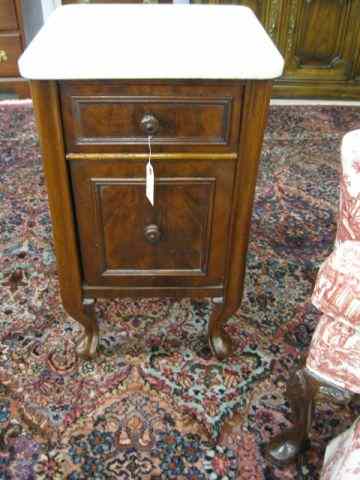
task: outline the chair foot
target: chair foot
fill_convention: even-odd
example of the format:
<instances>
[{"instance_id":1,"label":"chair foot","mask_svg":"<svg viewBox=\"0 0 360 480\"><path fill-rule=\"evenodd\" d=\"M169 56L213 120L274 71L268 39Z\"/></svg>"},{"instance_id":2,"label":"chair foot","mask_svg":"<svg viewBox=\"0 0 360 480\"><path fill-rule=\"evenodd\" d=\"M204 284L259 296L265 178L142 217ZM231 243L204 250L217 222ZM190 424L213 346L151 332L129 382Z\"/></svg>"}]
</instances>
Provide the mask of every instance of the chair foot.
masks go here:
<instances>
[{"instance_id":1,"label":"chair foot","mask_svg":"<svg viewBox=\"0 0 360 480\"><path fill-rule=\"evenodd\" d=\"M271 439L268 445L266 455L269 460L278 466L283 466L288 465L295 461L297 457L309 447L309 432L312 422L315 397L320 387L320 383L310 375L306 369L305 364L300 367L289 378L285 395L290 405L294 423L293 427Z\"/></svg>"},{"instance_id":2,"label":"chair foot","mask_svg":"<svg viewBox=\"0 0 360 480\"><path fill-rule=\"evenodd\" d=\"M273 438L269 443L266 450L266 458L279 467L284 467L289 465L296 461L299 455L305 452L310 446L310 441L308 438L304 439L299 438L299 432L294 429L290 429Z\"/></svg>"}]
</instances>

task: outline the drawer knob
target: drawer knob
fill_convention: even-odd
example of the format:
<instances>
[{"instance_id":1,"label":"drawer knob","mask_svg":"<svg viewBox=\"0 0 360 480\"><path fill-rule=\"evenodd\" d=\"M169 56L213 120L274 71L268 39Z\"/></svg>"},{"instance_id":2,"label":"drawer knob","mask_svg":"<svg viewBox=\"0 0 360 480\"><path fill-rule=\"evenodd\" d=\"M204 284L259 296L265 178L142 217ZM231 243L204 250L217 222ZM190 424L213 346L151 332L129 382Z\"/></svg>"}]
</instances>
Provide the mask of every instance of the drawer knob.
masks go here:
<instances>
[{"instance_id":1,"label":"drawer knob","mask_svg":"<svg viewBox=\"0 0 360 480\"><path fill-rule=\"evenodd\" d=\"M154 115L147 113L143 116L143 117L140 123L141 127L147 136L148 135L154 135L158 132L159 128L160 125L158 120Z\"/></svg>"},{"instance_id":2,"label":"drawer knob","mask_svg":"<svg viewBox=\"0 0 360 480\"><path fill-rule=\"evenodd\" d=\"M8 59L7 52L4 50L0 50L0 63L5 63Z\"/></svg>"},{"instance_id":3,"label":"drawer knob","mask_svg":"<svg viewBox=\"0 0 360 480\"><path fill-rule=\"evenodd\" d=\"M154 224L152 224L145 227L144 232L146 240L150 243L155 244L160 240L161 234L160 230L158 226Z\"/></svg>"}]
</instances>

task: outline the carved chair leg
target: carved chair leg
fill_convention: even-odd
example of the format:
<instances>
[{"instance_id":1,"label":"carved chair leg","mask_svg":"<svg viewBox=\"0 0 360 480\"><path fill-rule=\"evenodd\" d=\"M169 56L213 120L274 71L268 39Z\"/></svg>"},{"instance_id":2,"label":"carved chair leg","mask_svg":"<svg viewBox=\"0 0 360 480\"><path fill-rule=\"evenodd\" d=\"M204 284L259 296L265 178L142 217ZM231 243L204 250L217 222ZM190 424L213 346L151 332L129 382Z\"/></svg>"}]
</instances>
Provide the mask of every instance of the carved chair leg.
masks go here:
<instances>
[{"instance_id":1,"label":"carved chair leg","mask_svg":"<svg viewBox=\"0 0 360 480\"><path fill-rule=\"evenodd\" d=\"M95 299L84 299L83 304L83 309L75 319L80 323L81 323L84 328L83 334L76 348L77 354L82 358L87 360L95 357L97 348L99 340L99 331L96 318L95 311Z\"/></svg>"},{"instance_id":2,"label":"carved chair leg","mask_svg":"<svg viewBox=\"0 0 360 480\"><path fill-rule=\"evenodd\" d=\"M226 359L230 354L232 350L232 345L230 337L225 333L223 327L223 323L226 319L225 310L225 306L222 298L214 298L213 301L214 307L210 319L209 318L208 335L209 345L212 352L220 361Z\"/></svg>"},{"instance_id":3,"label":"carved chair leg","mask_svg":"<svg viewBox=\"0 0 360 480\"><path fill-rule=\"evenodd\" d=\"M294 373L290 378L287 386L286 397L290 404L292 411L294 426L281 434L273 438L269 443L267 450L267 456L275 465L282 466L288 465L294 461L300 453L308 447L309 443L309 432L311 427L313 415L315 398L320 386L320 382L313 378L303 366Z\"/></svg>"}]
</instances>

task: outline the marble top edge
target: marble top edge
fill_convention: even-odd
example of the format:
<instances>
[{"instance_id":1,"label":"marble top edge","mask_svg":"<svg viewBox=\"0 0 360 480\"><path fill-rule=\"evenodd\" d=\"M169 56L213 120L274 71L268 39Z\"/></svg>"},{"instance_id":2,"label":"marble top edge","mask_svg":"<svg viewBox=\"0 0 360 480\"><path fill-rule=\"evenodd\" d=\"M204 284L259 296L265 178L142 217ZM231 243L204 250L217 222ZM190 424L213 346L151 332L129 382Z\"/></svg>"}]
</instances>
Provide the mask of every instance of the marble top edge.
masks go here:
<instances>
[{"instance_id":1,"label":"marble top edge","mask_svg":"<svg viewBox=\"0 0 360 480\"><path fill-rule=\"evenodd\" d=\"M63 5L55 10L20 58L19 69L22 76L29 79L80 79L219 79L271 79L281 76L285 61L250 8L237 5L181 5L107 4L87 5Z\"/></svg>"}]
</instances>

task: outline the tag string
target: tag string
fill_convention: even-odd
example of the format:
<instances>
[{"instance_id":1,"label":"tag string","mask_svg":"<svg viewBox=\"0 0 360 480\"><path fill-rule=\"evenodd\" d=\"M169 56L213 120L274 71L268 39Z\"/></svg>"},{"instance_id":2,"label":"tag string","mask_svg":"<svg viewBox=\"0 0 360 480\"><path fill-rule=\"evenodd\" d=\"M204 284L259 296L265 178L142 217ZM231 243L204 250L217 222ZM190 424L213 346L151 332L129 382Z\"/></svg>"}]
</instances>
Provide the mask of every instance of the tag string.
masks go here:
<instances>
[{"instance_id":1,"label":"tag string","mask_svg":"<svg viewBox=\"0 0 360 480\"><path fill-rule=\"evenodd\" d=\"M151 138L153 137L149 136L148 137L148 144L149 152L148 163L151 163L152 154L151 145Z\"/></svg>"}]
</instances>

